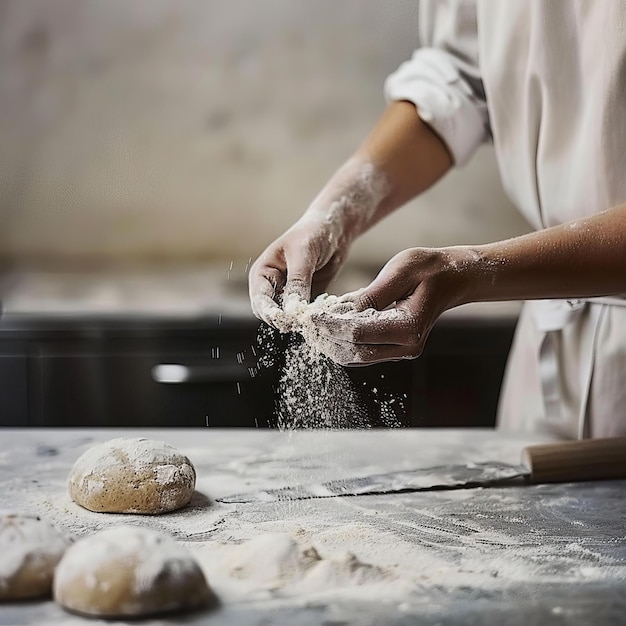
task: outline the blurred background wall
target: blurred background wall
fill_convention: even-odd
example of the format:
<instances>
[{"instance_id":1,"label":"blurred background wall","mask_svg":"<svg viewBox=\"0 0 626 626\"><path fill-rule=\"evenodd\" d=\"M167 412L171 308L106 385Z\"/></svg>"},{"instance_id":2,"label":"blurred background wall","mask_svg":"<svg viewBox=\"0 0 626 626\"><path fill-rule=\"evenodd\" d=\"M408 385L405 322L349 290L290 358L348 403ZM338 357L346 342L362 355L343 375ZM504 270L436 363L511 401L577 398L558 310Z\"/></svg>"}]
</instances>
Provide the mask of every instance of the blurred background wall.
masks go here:
<instances>
[{"instance_id":1,"label":"blurred background wall","mask_svg":"<svg viewBox=\"0 0 626 626\"><path fill-rule=\"evenodd\" d=\"M354 150L383 109L382 82L410 54L417 43L417 1L411 0L45 0L1 0L0 5L0 257L75 263L89 261L184 261L252 258L296 219L335 168ZM439 245L487 241L517 234L528 229L501 191L491 147L484 147L468 167L457 171L419 200L399 212L356 244L352 260L376 264L411 245Z\"/></svg>"}]
</instances>

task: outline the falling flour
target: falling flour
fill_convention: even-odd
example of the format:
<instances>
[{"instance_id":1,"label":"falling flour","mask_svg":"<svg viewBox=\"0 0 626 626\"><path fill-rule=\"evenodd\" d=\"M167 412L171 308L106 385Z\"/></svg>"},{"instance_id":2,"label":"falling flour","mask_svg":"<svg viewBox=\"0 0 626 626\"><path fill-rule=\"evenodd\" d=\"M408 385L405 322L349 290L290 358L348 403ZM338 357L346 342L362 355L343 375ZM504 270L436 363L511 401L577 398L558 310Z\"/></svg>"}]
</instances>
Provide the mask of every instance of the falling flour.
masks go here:
<instances>
[{"instance_id":1,"label":"falling flour","mask_svg":"<svg viewBox=\"0 0 626 626\"><path fill-rule=\"evenodd\" d=\"M390 427L400 427L405 407L403 398L387 395L377 388L357 388L345 368L335 362L324 353L324 341L315 322L316 317L325 313L343 317L363 314L356 312L352 294L341 297L325 294L308 304L293 294L287 297L280 314L274 321L282 337L277 337L278 333L265 326L260 330L258 342L265 352L258 365L275 365L280 360L281 371L276 391L276 404L277 426L282 429L315 428L369 428L375 425ZM370 393L378 414L374 417L366 399L365 393ZM277 343L283 343L283 349L276 348Z\"/></svg>"}]
</instances>

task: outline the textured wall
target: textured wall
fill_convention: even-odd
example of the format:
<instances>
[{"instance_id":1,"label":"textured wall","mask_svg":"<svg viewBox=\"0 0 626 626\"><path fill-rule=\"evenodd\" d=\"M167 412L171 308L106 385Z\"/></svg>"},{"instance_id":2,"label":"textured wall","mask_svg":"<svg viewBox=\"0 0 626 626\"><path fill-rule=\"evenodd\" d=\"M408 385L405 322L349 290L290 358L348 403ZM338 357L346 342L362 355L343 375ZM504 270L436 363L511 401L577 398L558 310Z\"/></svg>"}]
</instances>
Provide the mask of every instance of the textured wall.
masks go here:
<instances>
[{"instance_id":1,"label":"textured wall","mask_svg":"<svg viewBox=\"0 0 626 626\"><path fill-rule=\"evenodd\" d=\"M245 258L255 255L297 217L335 167L354 149L383 109L382 80L412 51L416 37L417 5L415 0L92 0L2 0L0 10L0 254L45 257ZM491 152L488 147L468 166L380 226L356 247L354 257L379 262L403 247L489 240L514 234L526 228L501 192Z\"/></svg>"}]
</instances>

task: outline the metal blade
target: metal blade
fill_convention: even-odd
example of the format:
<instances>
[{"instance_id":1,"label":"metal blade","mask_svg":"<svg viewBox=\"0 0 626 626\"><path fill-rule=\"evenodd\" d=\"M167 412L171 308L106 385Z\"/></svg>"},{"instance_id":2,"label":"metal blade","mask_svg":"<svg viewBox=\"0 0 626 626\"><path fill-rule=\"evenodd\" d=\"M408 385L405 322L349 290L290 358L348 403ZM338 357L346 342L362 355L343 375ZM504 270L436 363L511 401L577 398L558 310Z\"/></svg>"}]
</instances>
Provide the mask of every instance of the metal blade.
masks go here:
<instances>
[{"instance_id":1,"label":"metal blade","mask_svg":"<svg viewBox=\"0 0 626 626\"><path fill-rule=\"evenodd\" d=\"M302 485L234 495L217 499L218 502L230 503L271 502L362 495L376 495L407 492L467 488L492 485L528 477L531 473L524 465L516 466L495 462L438 467L380 474L357 478L342 479L316 484Z\"/></svg>"}]
</instances>

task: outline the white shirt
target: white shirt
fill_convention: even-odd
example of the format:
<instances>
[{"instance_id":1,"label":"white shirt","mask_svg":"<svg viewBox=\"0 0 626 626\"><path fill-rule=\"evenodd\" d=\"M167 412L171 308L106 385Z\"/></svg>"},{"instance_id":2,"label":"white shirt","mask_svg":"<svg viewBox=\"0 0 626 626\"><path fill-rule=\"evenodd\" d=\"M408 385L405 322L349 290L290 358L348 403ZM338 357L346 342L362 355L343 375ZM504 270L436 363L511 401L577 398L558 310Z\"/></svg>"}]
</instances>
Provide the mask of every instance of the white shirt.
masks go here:
<instances>
[{"instance_id":1,"label":"white shirt","mask_svg":"<svg viewBox=\"0 0 626 626\"><path fill-rule=\"evenodd\" d=\"M583 218L626 201L626 2L597 0L422 0L420 6L420 49L385 82L387 99L413 101L420 115L445 141L457 165L468 160L481 142L493 140L504 188L527 220L538 229ZM571 306L564 301L555 303L529 303L520 321L501 402L500 422L524 430L547 429L566 437L626 433L626 308L594 302L586 306ZM559 416L549 415L546 386L557 386L561 409ZM545 361L546 338L550 341L549 357L557 363L551 380L546 381ZM546 315L561 324L546 323Z\"/></svg>"}]
</instances>

